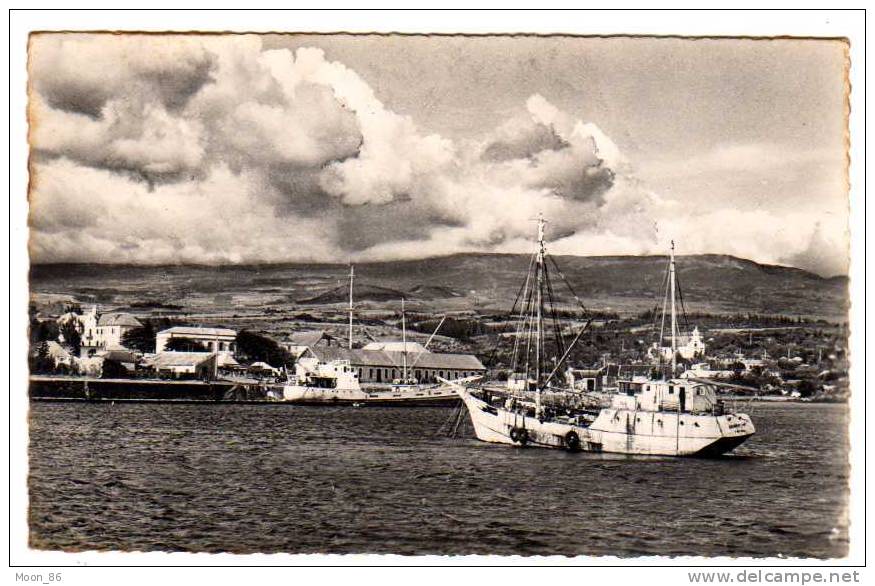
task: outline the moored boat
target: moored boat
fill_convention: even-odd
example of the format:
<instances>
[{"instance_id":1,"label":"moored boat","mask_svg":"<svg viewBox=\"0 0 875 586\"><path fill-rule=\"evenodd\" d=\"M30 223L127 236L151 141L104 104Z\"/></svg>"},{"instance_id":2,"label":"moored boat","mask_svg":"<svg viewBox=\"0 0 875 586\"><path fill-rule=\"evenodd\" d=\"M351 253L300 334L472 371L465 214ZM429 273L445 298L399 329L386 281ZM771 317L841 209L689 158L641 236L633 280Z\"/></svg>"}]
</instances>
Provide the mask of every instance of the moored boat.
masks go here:
<instances>
[{"instance_id":1,"label":"moored boat","mask_svg":"<svg viewBox=\"0 0 875 586\"><path fill-rule=\"evenodd\" d=\"M353 404L359 406L370 404L413 405L458 404L460 398L453 388L444 385L437 381L421 382L414 377L414 368L424 356L444 356L453 357L458 355L441 355L428 352L427 348L437 331L433 333L424 347L414 343L415 352L409 357L406 329L406 317L403 298L401 304L402 339L399 352L376 350L378 354L388 360L391 368L377 368L379 372L392 372L400 376L393 380L381 379L386 382L368 383L359 379L364 369L356 367L347 359L320 360L316 357L300 357L296 363L295 372L283 386L282 401L300 404ZM350 270L349 330L349 342L348 355L355 355L353 348L353 288L354 270Z\"/></svg>"},{"instance_id":2,"label":"moored boat","mask_svg":"<svg viewBox=\"0 0 875 586\"><path fill-rule=\"evenodd\" d=\"M391 383L380 385L368 385L360 382L356 371L347 360L337 360L325 363L311 358L301 358L296 366L296 372L283 387L283 401L301 404L384 404L401 405L424 404L456 404L460 399L454 389L439 383L431 384L418 384L414 381L399 380Z\"/></svg>"}]
</instances>

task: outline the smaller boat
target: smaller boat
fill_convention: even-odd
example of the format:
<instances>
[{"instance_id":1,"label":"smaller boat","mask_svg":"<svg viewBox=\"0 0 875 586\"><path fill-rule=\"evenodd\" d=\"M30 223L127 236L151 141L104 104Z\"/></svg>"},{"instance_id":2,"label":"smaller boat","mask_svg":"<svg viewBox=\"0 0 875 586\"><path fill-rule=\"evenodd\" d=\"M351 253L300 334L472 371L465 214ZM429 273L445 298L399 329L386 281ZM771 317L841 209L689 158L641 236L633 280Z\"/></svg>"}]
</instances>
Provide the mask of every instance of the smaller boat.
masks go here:
<instances>
[{"instance_id":1,"label":"smaller boat","mask_svg":"<svg viewBox=\"0 0 875 586\"><path fill-rule=\"evenodd\" d=\"M411 364L408 360L405 307L403 298L401 304L402 348L400 355L401 362L397 369L401 377L388 382L362 383L359 379L359 369L354 368L349 360L341 359L322 361L314 357L302 357L297 360L294 376L290 376L282 391L283 401L301 404L321 405L328 404L350 404L357 407L366 404L414 405L429 404L458 404L460 400L454 389L439 382L423 384L411 375L419 359L423 356L437 329ZM353 288L354 270L350 270L349 332L349 351L352 352Z\"/></svg>"},{"instance_id":2,"label":"smaller boat","mask_svg":"<svg viewBox=\"0 0 875 586\"><path fill-rule=\"evenodd\" d=\"M301 358L296 365L296 372L283 387L283 401L301 404L348 404L357 405L377 403L398 405L423 404L456 404L460 399L453 388L439 383L426 385L403 380L381 385L364 385L360 383L357 372L347 360L339 360L323 363L314 358Z\"/></svg>"}]
</instances>

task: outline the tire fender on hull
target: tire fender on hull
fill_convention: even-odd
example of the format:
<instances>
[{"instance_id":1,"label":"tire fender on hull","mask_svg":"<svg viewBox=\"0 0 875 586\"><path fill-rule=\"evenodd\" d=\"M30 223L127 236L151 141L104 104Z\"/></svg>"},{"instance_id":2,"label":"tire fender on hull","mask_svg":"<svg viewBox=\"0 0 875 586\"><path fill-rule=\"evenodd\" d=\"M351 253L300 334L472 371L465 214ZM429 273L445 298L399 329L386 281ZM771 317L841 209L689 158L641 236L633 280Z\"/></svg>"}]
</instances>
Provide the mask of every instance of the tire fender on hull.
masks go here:
<instances>
[{"instance_id":1,"label":"tire fender on hull","mask_svg":"<svg viewBox=\"0 0 875 586\"><path fill-rule=\"evenodd\" d=\"M564 437L564 444L566 448L570 451L578 451L581 446L580 438L576 431L570 430Z\"/></svg>"},{"instance_id":2,"label":"tire fender on hull","mask_svg":"<svg viewBox=\"0 0 875 586\"><path fill-rule=\"evenodd\" d=\"M529 439L529 435L527 429L515 427L510 430L510 436L513 442L518 444L521 446L527 446Z\"/></svg>"}]
</instances>

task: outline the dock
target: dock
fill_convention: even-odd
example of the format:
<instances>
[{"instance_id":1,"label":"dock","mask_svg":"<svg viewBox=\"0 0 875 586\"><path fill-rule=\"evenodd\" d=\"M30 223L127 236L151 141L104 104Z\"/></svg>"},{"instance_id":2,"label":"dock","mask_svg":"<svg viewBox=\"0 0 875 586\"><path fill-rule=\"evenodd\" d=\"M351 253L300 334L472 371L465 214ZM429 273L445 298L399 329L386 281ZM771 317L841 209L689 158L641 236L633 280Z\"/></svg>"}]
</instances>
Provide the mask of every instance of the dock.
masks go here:
<instances>
[{"instance_id":1,"label":"dock","mask_svg":"<svg viewBox=\"0 0 875 586\"><path fill-rule=\"evenodd\" d=\"M53 401L51 400L162 402L197 402L234 403L273 402L268 393L279 390L279 384L248 380L187 380L108 378L73 376L41 375L31 375L28 393L31 400Z\"/></svg>"}]
</instances>

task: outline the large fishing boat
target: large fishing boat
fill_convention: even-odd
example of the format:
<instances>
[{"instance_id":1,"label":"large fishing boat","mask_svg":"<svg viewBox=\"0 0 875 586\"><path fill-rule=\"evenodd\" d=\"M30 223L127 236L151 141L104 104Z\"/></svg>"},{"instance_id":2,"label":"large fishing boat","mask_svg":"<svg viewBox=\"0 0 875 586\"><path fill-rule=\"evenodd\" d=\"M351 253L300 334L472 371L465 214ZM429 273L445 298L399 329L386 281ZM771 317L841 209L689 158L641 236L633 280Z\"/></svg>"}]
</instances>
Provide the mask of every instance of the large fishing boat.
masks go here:
<instances>
[{"instance_id":1,"label":"large fishing boat","mask_svg":"<svg viewBox=\"0 0 875 586\"><path fill-rule=\"evenodd\" d=\"M667 280L672 299L672 372L670 377L657 380L642 378L618 381L617 392L610 396L608 405L594 406L578 391L557 386L554 382L574 346L591 323L588 319L568 346L562 338L562 328L550 306L555 298L547 263L548 258L581 308L585 309L552 257L547 254L544 238L544 219L539 217L537 243L524 284L511 312L518 324L514 345L512 369L505 384L468 380L444 382L458 393L468 410L477 439L494 443L611 453L668 456L715 456L734 449L756 432L749 415L730 412L718 397L715 386L706 382L674 378L676 326L674 297L676 275L673 245L669 261ZM545 314L555 321L549 332L544 323ZM552 339L555 354L550 357L547 343Z\"/></svg>"},{"instance_id":2,"label":"large fishing boat","mask_svg":"<svg viewBox=\"0 0 875 586\"><path fill-rule=\"evenodd\" d=\"M441 374L460 378L465 373L483 368L474 356L436 353L429 352L428 348L443 323L441 321L424 346L417 343L408 344L407 338L404 299L401 300L401 321L402 339L400 343L372 344L362 349L353 349L353 282L355 274L352 268L350 272L349 315L349 336L348 347L339 352L322 352L334 358L321 358L317 356L303 356L297 360L294 372L283 386L282 399L287 402L302 404L390 404L395 405L446 404L458 404L460 398L452 387L448 387L435 378L421 381L416 378L417 372L421 377L425 368L439 365ZM364 382L362 376L373 371L377 373L377 382ZM370 368L360 365L369 361Z\"/></svg>"}]
</instances>

